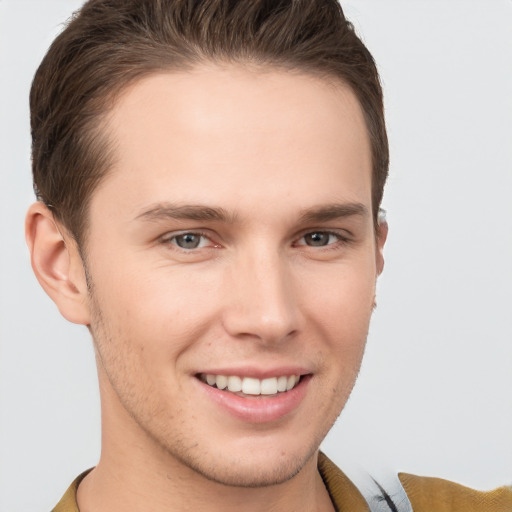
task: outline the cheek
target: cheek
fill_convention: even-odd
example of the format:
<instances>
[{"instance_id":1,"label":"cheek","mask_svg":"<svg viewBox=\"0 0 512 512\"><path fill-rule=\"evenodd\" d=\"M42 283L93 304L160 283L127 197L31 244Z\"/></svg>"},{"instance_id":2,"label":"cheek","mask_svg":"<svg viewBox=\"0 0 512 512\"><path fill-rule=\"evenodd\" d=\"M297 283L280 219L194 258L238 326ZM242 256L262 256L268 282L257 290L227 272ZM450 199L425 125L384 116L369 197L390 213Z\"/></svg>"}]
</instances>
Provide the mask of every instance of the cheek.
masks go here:
<instances>
[{"instance_id":1,"label":"cheek","mask_svg":"<svg viewBox=\"0 0 512 512\"><path fill-rule=\"evenodd\" d=\"M335 372L347 383L356 376L362 359L370 321L373 309L375 290L375 272L373 262L369 260L367 265L341 267L323 276L316 275L316 285L307 293L306 289L302 289L301 296L309 302L303 306L307 316L305 320L313 338L323 340L322 344L318 342L319 359L326 362L326 371Z\"/></svg>"},{"instance_id":2,"label":"cheek","mask_svg":"<svg viewBox=\"0 0 512 512\"><path fill-rule=\"evenodd\" d=\"M154 365L156 358L164 363L175 358L177 354L186 349L193 340L198 340L216 314L216 287L212 275L206 272L191 272L181 268L166 267L142 271L142 265L119 265L92 276L95 284L94 291L97 308L101 313L102 320L108 328L112 342L129 348L135 354Z\"/></svg>"},{"instance_id":3,"label":"cheek","mask_svg":"<svg viewBox=\"0 0 512 512\"><path fill-rule=\"evenodd\" d=\"M340 327L348 331L355 331L366 328L373 308L375 293L376 276L374 262L369 260L367 264L363 261L356 265L341 265L332 268L322 273L317 272L308 277L303 277L301 288L298 293L308 301L310 310L314 312L315 316L322 318L325 324Z\"/></svg>"}]
</instances>

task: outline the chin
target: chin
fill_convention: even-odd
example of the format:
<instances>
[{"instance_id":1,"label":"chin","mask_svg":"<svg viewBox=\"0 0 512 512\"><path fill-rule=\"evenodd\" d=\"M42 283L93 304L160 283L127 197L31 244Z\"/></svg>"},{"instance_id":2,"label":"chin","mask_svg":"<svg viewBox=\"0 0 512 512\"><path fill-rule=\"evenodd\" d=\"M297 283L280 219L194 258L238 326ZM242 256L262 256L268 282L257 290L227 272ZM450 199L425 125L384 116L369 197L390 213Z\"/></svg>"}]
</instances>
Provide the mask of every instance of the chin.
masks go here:
<instances>
[{"instance_id":1,"label":"chin","mask_svg":"<svg viewBox=\"0 0 512 512\"><path fill-rule=\"evenodd\" d=\"M261 454L249 453L242 457L221 461L216 457L203 457L199 460L181 460L181 462L200 475L208 480L225 486L247 488L258 488L278 485L286 482L298 474L312 457L316 456L317 450L313 449L310 453L289 455L275 452L266 457L262 457ZM213 459L214 462L206 459Z\"/></svg>"}]
</instances>

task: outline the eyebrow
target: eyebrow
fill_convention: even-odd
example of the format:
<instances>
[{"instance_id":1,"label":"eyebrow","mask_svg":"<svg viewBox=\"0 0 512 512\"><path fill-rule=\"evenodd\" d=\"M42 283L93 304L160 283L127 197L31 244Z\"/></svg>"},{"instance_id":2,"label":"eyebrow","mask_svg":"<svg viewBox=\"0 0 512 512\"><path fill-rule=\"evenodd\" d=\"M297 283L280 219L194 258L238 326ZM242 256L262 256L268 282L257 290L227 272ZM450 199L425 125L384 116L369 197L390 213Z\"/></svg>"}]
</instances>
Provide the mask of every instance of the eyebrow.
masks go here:
<instances>
[{"instance_id":1,"label":"eyebrow","mask_svg":"<svg viewBox=\"0 0 512 512\"><path fill-rule=\"evenodd\" d=\"M368 216L368 209L363 203L334 203L333 204L323 205L318 207L314 207L303 211L299 220L303 223L307 223L324 222L352 216L359 216L364 217Z\"/></svg>"},{"instance_id":2,"label":"eyebrow","mask_svg":"<svg viewBox=\"0 0 512 512\"><path fill-rule=\"evenodd\" d=\"M225 209L218 207L212 207L201 205L180 205L169 203L160 203L153 206L136 216L136 220L158 221L163 220L183 220L206 221L214 221L234 224L238 215L226 211ZM368 215L368 210L366 206L361 203L334 203L310 208L301 211L299 219L300 223L307 223L324 222L352 216L359 216L364 217Z\"/></svg>"},{"instance_id":3,"label":"eyebrow","mask_svg":"<svg viewBox=\"0 0 512 512\"><path fill-rule=\"evenodd\" d=\"M168 203L160 203L153 206L136 216L136 220L144 220L155 221L172 219L177 220L216 221L230 223L234 223L235 219L235 215L230 214L224 208L211 207L200 205L179 205Z\"/></svg>"}]
</instances>

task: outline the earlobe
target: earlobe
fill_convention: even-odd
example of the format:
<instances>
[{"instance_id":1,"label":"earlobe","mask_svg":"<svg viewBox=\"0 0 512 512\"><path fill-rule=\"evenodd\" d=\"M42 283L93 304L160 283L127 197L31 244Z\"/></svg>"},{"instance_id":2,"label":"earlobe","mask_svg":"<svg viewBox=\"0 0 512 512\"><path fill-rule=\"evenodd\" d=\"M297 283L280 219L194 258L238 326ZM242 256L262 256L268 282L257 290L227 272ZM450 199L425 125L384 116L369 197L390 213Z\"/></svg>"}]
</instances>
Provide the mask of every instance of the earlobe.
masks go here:
<instances>
[{"instance_id":1,"label":"earlobe","mask_svg":"<svg viewBox=\"0 0 512 512\"><path fill-rule=\"evenodd\" d=\"M88 325L89 321L88 292L82 260L75 242L59 225L51 211L42 202L37 202L30 207L27 213L25 225L25 234L31 257L31 264L36 277L43 288L56 305L63 316L68 320L74 323Z\"/></svg>"}]
</instances>

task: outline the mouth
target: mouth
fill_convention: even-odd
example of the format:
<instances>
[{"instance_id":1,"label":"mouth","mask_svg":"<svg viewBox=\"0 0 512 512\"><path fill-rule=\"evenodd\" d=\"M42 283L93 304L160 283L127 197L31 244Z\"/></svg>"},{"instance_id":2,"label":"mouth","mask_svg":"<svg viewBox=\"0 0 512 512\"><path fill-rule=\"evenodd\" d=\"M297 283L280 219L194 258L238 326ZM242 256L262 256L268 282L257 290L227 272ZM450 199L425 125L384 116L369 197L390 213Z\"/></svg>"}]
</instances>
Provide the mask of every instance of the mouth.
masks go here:
<instances>
[{"instance_id":1,"label":"mouth","mask_svg":"<svg viewBox=\"0 0 512 512\"><path fill-rule=\"evenodd\" d=\"M284 375L260 379L252 377L233 375L221 375L201 373L196 376L203 382L216 389L236 394L236 395L249 398L277 396L290 391L296 387L301 380L301 375Z\"/></svg>"},{"instance_id":2,"label":"mouth","mask_svg":"<svg viewBox=\"0 0 512 512\"><path fill-rule=\"evenodd\" d=\"M298 409L308 393L309 385L313 377L313 373L296 368L276 369L274 373L246 369L218 370L214 373L204 372L195 374L196 380L205 396L210 403L216 404L220 411L224 411L245 424L264 424L275 425L275 422L291 418Z\"/></svg>"}]
</instances>

